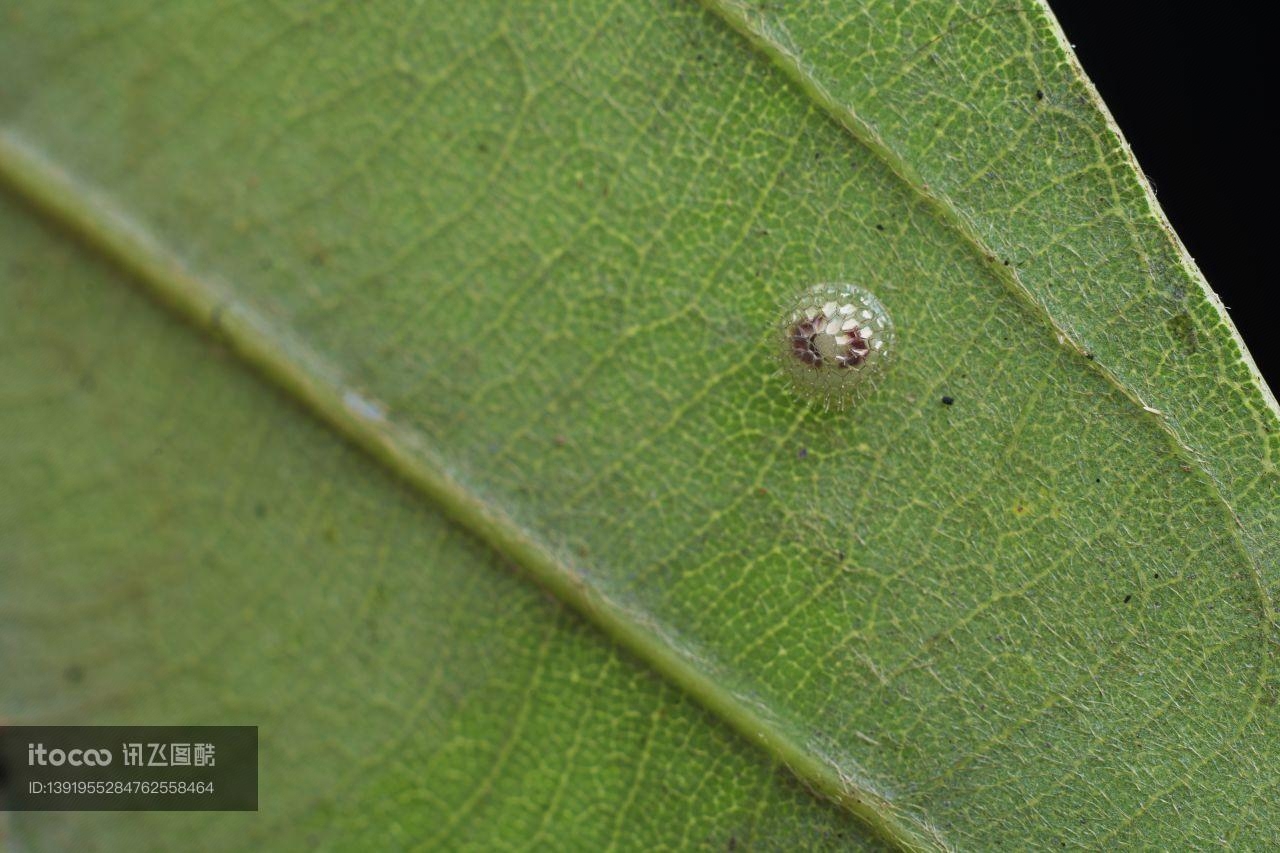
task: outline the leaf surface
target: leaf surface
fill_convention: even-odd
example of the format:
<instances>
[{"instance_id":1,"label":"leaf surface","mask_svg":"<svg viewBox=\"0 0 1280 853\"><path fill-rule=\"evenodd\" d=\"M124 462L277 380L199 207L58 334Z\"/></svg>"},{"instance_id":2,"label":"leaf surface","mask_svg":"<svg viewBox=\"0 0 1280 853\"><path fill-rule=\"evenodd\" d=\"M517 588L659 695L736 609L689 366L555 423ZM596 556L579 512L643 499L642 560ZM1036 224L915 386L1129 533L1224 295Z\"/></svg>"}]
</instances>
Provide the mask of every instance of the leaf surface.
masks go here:
<instances>
[{"instance_id":1,"label":"leaf surface","mask_svg":"<svg viewBox=\"0 0 1280 853\"><path fill-rule=\"evenodd\" d=\"M5 717L39 723L238 723L260 726L259 813L11 813L14 846L34 850L172 850L179 839L197 839L200 849L387 849L421 847L490 851L519 842L529 847L716 848L874 847L851 816L809 794L788 772L598 634L354 449L242 368L229 354L150 304L124 277L5 199L0 200L5 281L0 316L41 318L3 339L0 465L7 493L28 497L0 520L4 562L0 580Z\"/></svg>"},{"instance_id":2,"label":"leaf surface","mask_svg":"<svg viewBox=\"0 0 1280 853\"><path fill-rule=\"evenodd\" d=\"M474 601L476 632L506 635L497 589L521 615L505 638L518 708L546 695L570 716L593 700L546 680L535 635L600 678L641 678L566 616L524 610L537 596L497 578L482 549L441 522L431 504L585 615L765 752L725 747L740 765L687 801L690 828L709 797L722 844L757 789L759 846L807 831L830 840L846 819L770 776L778 760L889 842L913 847L1134 843L1162 847L1275 843L1275 616L1278 424L1274 402L1164 221L1043 6L707 3L579 4L167 4L22 4L0 33L0 181L82 242L56 251L103 255L365 451L316 482L280 441L219 471L176 453L151 462L153 479L109 478L120 502L188 504L206 483L243 478L242 496L267 487L261 465L279 465L291 502L318 495L344 515L401 501L404 519L378 536L388 582L425 601ZM42 272L7 277L6 372L35 389L15 411L32 438L5 457L39 506L78 491L68 445L117 470L159 439L149 430L106 429L124 395L40 403L64 376L37 354L57 329L54 293L72 286ZM792 400L774 374L766 335L785 296L819 280L861 282L883 301L899 327L893 372L850 414ZM323 617L305 605L307 562L296 547L262 558L238 597L199 596L201 538L251 549L259 521L226 514L182 519L171 558L136 559L142 588L183 589L224 633L239 625L290 639L288 660L335 672L332 688L367 693L343 648L302 637ZM82 512L48 520L22 502L7 529L15 540L5 644L71 659L85 641L30 616L52 609L51 563L138 655L166 653L182 623L151 631L111 611L100 548L146 548L119 518L88 526L75 561L57 543ZM143 326L118 342L121 353L175 351L123 368L141 397L210 449L246 425L302 418L246 388L221 408L162 372L209 357ZM402 825L421 843L443 822L528 843L518 807L487 824L450 797L456 783L421 773L416 802L390 771L376 774L402 801L384 818L344 803L343 820ZM95 679L102 714L198 713L199 690L139 691L137 668ZM460 615L434 621L429 610L397 619L386 670L443 646L481 655ZM477 764L435 759L486 792L511 755L539 741L502 718L476 724ZM689 754L631 743L599 802L654 795L645 756L709 775ZM672 708L699 744L724 742L724 732L671 690L651 681L597 708ZM5 701L17 716L66 707L69 688L24 662ZM371 594L368 559L305 534L346 597ZM200 685L220 685L231 707L271 678L266 660L211 664ZM439 679L490 712L501 701L467 681L462 660L441 662ZM669 827L624 808L616 840L628 847ZM609 762L598 746L573 753L547 746L547 768ZM70 405L94 405L73 436L33 425L71 418ZM307 707L304 720L345 731L350 715ZM264 529L297 537L309 527L290 516ZM373 476L374 465L408 482L413 499ZM408 689L385 704L403 727ZM250 619L244 601L281 600ZM101 340L82 315L76 340Z\"/></svg>"}]
</instances>

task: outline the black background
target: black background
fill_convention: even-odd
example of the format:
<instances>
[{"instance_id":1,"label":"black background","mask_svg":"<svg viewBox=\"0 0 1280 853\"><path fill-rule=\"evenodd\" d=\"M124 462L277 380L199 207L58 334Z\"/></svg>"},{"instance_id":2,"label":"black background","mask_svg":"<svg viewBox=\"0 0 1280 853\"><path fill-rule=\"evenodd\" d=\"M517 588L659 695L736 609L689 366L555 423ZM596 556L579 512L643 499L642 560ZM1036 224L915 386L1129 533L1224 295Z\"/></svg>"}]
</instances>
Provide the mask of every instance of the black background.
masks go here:
<instances>
[{"instance_id":1,"label":"black background","mask_svg":"<svg viewBox=\"0 0 1280 853\"><path fill-rule=\"evenodd\" d=\"M1272 389L1280 384L1275 325L1277 310L1268 304L1275 276L1264 275L1263 252L1280 244L1272 226L1275 218L1266 208L1275 196L1271 158L1277 143L1270 133L1277 100L1262 63L1278 49L1263 42L1270 30L1263 22L1265 4L1189 4L1152 0L1104 3L1081 0L1049 0L1088 77L1093 81L1155 188L1159 202L1212 288L1216 290Z\"/></svg>"}]
</instances>

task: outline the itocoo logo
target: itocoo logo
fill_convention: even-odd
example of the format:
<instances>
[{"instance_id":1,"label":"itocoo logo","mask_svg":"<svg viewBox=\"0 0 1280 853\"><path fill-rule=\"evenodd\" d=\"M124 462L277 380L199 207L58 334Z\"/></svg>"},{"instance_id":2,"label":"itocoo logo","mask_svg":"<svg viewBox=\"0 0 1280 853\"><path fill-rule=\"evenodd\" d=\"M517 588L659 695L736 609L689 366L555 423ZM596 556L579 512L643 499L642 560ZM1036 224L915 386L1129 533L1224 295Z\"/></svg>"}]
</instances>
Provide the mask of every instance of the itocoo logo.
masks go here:
<instances>
[{"instance_id":1,"label":"itocoo logo","mask_svg":"<svg viewBox=\"0 0 1280 853\"><path fill-rule=\"evenodd\" d=\"M43 743L28 744L28 766L61 766L65 764L72 766L106 766L111 764L113 758L109 749L47 749Z\"/></svg>"}]
</instances>

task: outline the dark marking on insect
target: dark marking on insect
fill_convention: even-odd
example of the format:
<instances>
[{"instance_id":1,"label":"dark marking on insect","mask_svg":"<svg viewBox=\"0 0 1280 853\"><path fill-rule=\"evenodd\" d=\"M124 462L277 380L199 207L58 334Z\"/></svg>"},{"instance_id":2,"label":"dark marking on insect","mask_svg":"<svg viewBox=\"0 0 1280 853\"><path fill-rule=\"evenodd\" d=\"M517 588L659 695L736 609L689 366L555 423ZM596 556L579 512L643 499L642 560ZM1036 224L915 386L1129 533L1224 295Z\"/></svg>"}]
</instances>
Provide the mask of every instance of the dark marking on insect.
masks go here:
<instances>
[{"instance_id":1,"label":"dark marking on insect","mask_svg":"<svg viewBox=\"0 0 1280 853\"><path fill-rule=\"evenodd\" d=\"M825 327L826 317L820 317L804 319L792 326L789 336L792 356L804 364L815 367L822 364L823 358L816 346L816 338L820 328Z\"/></svg>"}]
</instances>

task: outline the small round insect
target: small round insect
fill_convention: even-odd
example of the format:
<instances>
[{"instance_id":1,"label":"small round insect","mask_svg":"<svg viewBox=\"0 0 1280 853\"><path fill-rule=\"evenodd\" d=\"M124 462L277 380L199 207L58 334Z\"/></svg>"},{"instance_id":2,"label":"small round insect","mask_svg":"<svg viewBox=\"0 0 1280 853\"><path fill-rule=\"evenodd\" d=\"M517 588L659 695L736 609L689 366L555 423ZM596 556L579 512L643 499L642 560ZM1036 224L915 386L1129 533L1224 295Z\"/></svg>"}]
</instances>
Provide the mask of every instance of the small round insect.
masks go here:
<instances>
[{"instance_id":1,"label":"small round insect","mask_svg":"<svg viewBox=\"0 0 1280 853\"><path fill-rule=\"evenodd\" d=\"M775 341L783 371L798 397L821 401L826 407L845 408L865 394L874 384L893 352L895 338L893 325L884 307L875 296L860 286L847 283L820 283L807 288L786 304L775 333Z\"/></svg>"}]
</instances>

